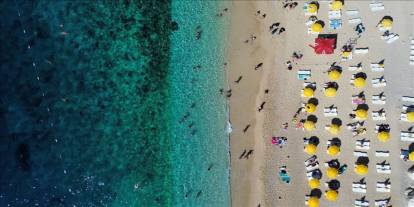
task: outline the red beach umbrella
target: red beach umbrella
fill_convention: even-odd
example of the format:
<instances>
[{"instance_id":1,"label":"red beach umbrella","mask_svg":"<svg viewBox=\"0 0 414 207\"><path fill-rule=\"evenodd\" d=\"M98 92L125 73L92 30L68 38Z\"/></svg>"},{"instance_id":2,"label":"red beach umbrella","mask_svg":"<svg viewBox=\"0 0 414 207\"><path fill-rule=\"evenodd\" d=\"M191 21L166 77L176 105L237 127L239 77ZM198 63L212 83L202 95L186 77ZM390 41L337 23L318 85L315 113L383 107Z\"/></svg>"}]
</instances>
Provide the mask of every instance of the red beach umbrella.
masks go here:
<instances>
[{"instance_id":1,"label":"red beach umbrella","mask_svg":"<svg viewBox=\"0 0 414 207\"><path fill-rule=\"evenodd\" d=\"M315 46L310 46L315 49L314 50L316 54L333 54L335 47L336 43L336 39L332 38L316 38L315 41Z\"/></svg>"}]
</instances>

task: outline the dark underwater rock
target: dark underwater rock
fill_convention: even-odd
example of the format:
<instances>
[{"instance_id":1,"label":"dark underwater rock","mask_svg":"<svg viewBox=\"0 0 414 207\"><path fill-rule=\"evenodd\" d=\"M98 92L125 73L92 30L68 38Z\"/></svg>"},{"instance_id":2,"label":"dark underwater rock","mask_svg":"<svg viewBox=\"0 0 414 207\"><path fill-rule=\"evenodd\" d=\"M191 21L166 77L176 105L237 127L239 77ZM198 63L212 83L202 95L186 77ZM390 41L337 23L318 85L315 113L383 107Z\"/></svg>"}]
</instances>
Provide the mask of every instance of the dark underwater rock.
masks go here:
<instances>
[{"instance_id":1,"label":"dark underwater rock","mask_svg":"<svg viewBox=\"0 0 414 207\"><path fill-rule=\"evenodd\" d=\"M29 145L25 144L26 143L23 143L19 144L16 150L16 159L18 163L18 165L21 170L26 172L31 170L30 161L30 152Z\"/></svg>"}]
</instances>

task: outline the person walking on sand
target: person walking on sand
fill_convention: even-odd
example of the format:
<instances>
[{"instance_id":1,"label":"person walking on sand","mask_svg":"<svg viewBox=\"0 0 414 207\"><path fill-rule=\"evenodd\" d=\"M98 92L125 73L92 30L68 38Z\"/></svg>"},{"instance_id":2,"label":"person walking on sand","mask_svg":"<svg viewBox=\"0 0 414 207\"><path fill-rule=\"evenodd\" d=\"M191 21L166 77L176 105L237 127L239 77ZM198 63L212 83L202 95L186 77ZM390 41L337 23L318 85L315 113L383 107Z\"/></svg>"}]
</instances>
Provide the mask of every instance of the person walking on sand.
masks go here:
<instances>
[{"instance_id":1,"label":"person walking on sand","mask_svg":"<svg viewBox=\"0 0 414 207\"><path fill-rule=\"evenodd\" d=\"M239 76L239 78L234 82L237 84L241 81L242 77L243 76Z\"/></svg>"},{"instance_id":2,"label":"person walking on sand","mask_svg":"<svg viewBox=\"0 0 414 207\"><path fill-rule=\"evenodd\" d=\"M266 102L262 102L262 104L258 107L258 111L261 112L263 109Z\"/></svg>"},{"instance_id":3,"label":"person walking on sand","mask_svg":"<svg viewBox=\"0 0 414 207\"><path fill-rule=\"evenodd\" d=\"M250 126L250 124L249 124L243 129L243 133L246 133Z\"/></svg>"},{"instance_id":4,"label":"person walking on sand","mask_svg":"<svg viewBox=\"0 0 414 207\"><path fill-rule=\"evenodd\" d=\"M247 151L246 148L241 155L240 154L239 159L242 159L245 155Z\"/></svg>"},{"instance_id":5,"label":"person walking on sand","mask_svg":"<svg viewBox=\"0 0 414 207\"><path fill-rule=\"evenodd\" d=\"M263 65L263 63L259 63L259 64L255 66L255 70L256 70L260 69Z\"/></svg>"},{"instance_id":6,"label":"person walking on sand","mask_svg":"<svg viewBox=\"0 0 414 207\"><path fill-rule=\"evenodd\" d=\"M249 159L250 155L252 154L254 150L249 150L245 156L246 159Z\"/></svg>"}]
</instances>

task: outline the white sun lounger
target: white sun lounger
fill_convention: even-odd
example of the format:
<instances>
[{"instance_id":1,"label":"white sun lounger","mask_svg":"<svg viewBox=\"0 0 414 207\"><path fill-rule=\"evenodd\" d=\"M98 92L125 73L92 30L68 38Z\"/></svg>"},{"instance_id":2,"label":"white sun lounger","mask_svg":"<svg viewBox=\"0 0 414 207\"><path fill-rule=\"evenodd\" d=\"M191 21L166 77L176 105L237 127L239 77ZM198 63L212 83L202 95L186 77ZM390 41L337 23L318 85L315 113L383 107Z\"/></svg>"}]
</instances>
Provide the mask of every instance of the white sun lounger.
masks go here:
<instances>
[{"instance_id":1,"label":"white sun lounger","mask_svg":"<svg viewBox=\"0 0 414 207\"><path fill-rule=\"evenodd\" d=\"M375 78L377 79L373 79L372 82L372 86L375 88L384 87L386 86L386 82L385 78Z\"/></svg>"},{"instance_id":2,"label":"white sun lounger","mask_svg":"<svg viewBox=\"0 0 414 207\"><path fill-rule=\"evenodd\" d=\"M310 78L311 76L311 70L298 70L298 79L301 80L306 80Z\"/></svg>"},{"instance_id":3,"label":"white sun lounger","mask_svg":"<svg viewBox=\"0 0 414 207\"><path fill-rule=\"evenodd\" d=\"M350 71L361 71L362 69L362 63L361 65L357 65L349 66L348 69Z\"/></svg>"},{"instance_id":4,"label":"white sun lounger","mask_svg":"<svg viewBox=\"0 0 414 207\"><path fill-rule=\"evenodd\" d=\"M372 71L375 72L383 72L384 70L384 66L380 64L376 63L371 63L370 66Z\"/></svg>"},{"instance_id":5,"label":"white sun lounger","mask_svg":"<svg viewBox=\"0 0 414 207\"><path fill-rule=\"evenodd\" d=\"M366 193L367 188L366 184L359 183L355 183L355 181L352 185L352 191L356 193Z\"/></svg>"},{"instance_id":6,"label":"white sun lounger","mask_svg":"<svg viewBox=\"0 0 414 207\"><path fill-rule=\"evenodd\" d=\"M316 82L306 82L306 80L303 84L303 87L316 87Z\"/></svg>"},{"instance_id":7,"label":"white sun lounger","mask_svg":"<svg viewBox=\"0 0 414 207\"><path fill-rule=\"evenodd\" d=\"M408 96L402 96L402 101L405 102L413 102L414 104L414 97Z\"/></svg>"},{"instance_id":8,"label":"white sun lounger","mask_svg":"<svg viewBox=\"0 0 414 207\"><path fill-rule=\"evenodd\" d=\"M389 157L389 151L376 151L375 154L376 157Z\"/></svg>"},{"instance_id":9,"label":"white sun lounger","mask_svg":"<svg viewBox=\"0 0 414 207\"><path fill-rule=\"evenodd\" d=\"M361 200L357 199L354 201L354 207L369 207L369 201L365 200Z\"/></svg>"},{"instance_id":10,"label":"white sun lounger","mask_svg":"<svg viewBox=\"0 0 414 207\"><path fill-rule=\"evenodd\" d=\"M358 24L362 22L361 18L357 17L353 18L348 19L348 23L351 24Z\"/></svg>"},{"instance_id":11,"label":"white sun lounger","mask_svg":"<svg viewBox=\"0 0 414 207\"><path fill-rule=\"evenodd\" d=\"M347 16L359 16L359 10L348 10L345 12Z\"/></svg>"},{"instance_id":12,"label":"white sun lounger","mask_svg":"<svg viewBox=\"0 0 414 207\"><path fill-rule=\"evenodd\" d=\"M367 54L369 50L369 48L368 47L365 47L361 48L355 48L354 53L357 54Z\"/></svg>"},{"instance_id":13,"label":"white sun lounger","mask_svg":"<svg viewBox=\"0 0 414 207\"><path fill-rule=\"evenodd\" d=\"M401 131L400 136L401 141L414 142L414 132L405 131Z\"/></svg>"},{"instance_id":14,"label":"white sun lounger","mask_svg":"<svg viewBox=\"0 0 414 207\"><path fill-rule=\"evenodd\" d=\"M381 182L377 182L376 185L376 191L378 192L387 193L391 192L391 184L389 183Z\"/></svg>"},{"instance_id":15,"label":"white sun lounger","mask_svg":"<svg viewBox=\"0 0 414 207\"><path fill-rule=\"evenodd\" d=\"M399 35L397 34L392 33L394 34L390 34L386 40L386 43L391 44L393 42L394 42L399 39Z\"/></svg>"},{"instance_id":16,"label":"white sun lounger","mask_svg":"<svg viewBox=\"0 0 414 207\"><path fill-rule=\"evenodd\" d=\"M308 171L312 171L319 168L319 162L317 161L313 163L307 166L306 167L307 172Z\"/></svg>"},{"instance_id":17,"label":"white sun lounger","mask_svg":"<svg viewBox=\"0 0 414 207\"><path fill-rule=\"evenodd\" d=\"M381 95L373 95L372 98L372 103L376 105L384 105L386 102L386 97L385 95L379 96Z\"/></svg>"},{"instance_id":18,"label":"white sun lounger","mask_svg":"<svg viewBox=\"0 0 414 207\"><path fill-rule=\"evenodd\" d=\"M330 10L328 13L328 17L330 20L335 19L341 19L341 10L337 10L337 11Z\"/></svg>"},{"instance_id":19,"label":"white sun lounger","mask_svg":"<svg viewBox=\"0 0 414 207\"><path fill-rule=\"evenodd\" d=\"M367 152L359 151L354 151L353 155L354 153L354 156L359 157L368 157L368 153Z\"/></svg>"},{"instance_id":20,"label":"white sun lounger","mask_svg":"<svg viewBox=\"0 0 414 207\"><path fill-rule=\"evenodd\" d=\"M331 107L325 107L324 110L324 116L327 117L336 117L338 115L337 108L338 107L329 108Z\"/></svg>"},{"instance_id":21,"label":"white sun lounger","mask_svg":"<svg viewBox=\"0 0 414 207\"><path fill-rule=\"evenodd\" d=\"M388 207L390 199L377 199L379 200L375 200L375 206L380 207Z\"/></svg>"},{"instance_id":22,"label":"white sun lounger","mask_svg":"<svg viewBox=\"0 0 414 207\"><path fill-rule=\"evenodd\" d=\"M380 114L379 112L372 112L372 119L375 121L385 121L386 119L386 115L385 110L384 112Z\"/></svg>"},{"instance_id":23,"label":"white sun lounger","mask_svg":"<svg viewBox=\"0 0 414 207\"><path fill-rule=\"evenodd\" d=\"M359 150L369 150L370 148L370 140L367 140L363 139L361 140L357 140L355 144L356 145L356 149Z\"/></svg>"},{"instance_id":24,"label":"white sun lounger","mask_svg":"<svg viewBox=\"0 0 414 207\"><path fill-rule=\"evenodd\" d=\"M376 165L376 169L377 173L386 174L391 174L391 168L390 164L384 164L384 165L380 163L377 163Z\"/></svg>"},{"instance_id":25,"label":"white sun lounger","mask_svg":"<svg viewBox=\"0 0 414 207\"><path fill-rule=\"evenodd\" d=\"M369 5L372 12L374 12L381 11L385 9L384 4L381 2L371 2L373 3L369 3L371 4Z\"/></svg>"}]
</instances>

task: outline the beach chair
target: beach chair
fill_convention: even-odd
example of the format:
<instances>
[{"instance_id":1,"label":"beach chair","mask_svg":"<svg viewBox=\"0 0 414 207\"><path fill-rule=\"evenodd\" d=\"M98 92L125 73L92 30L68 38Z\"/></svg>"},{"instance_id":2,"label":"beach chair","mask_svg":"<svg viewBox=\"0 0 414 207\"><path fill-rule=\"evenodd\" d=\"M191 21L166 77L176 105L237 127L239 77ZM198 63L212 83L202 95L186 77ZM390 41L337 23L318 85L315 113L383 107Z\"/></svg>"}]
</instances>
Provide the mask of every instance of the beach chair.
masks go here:
<instances>
[{"instance_id":1,"label":"beach chair","mask_svg":"<svg viewBox=\"0 0 414 207\"><path fill-rule=\"evenodd\" d=\"M367 131L365 127L361 127L357 128L358 129L352 131L353 136L358 136L366 134L366 130Z\"/></svg>"},{"instance_id":2,"label":"beach chair","mask_svg":"<svg viewBox=\"0 0 414 207\"><path fill-rule=\"evenodd\" d=\"M354 207L369 207L369 201L365 200L357 199L354 201Z\"/></svg>"},{"instance_id":3,"label":"beach chair","mask_svg":"<svg viewBox=\"0 0 414 207\"><path fill-rule=\"evenodd\" d=\"M325 107L324 110L324 116L327 117L336 117L338 115L337 108L338 107Z\"/></svg>"},{"instance_id":4,"label":"beach chair","mask_svg":"<svg viewBox=\"0 0 414 207\"><path fill-rule=\"evenodd\" d=\"M363 126L365 122L361 121L356 121L358 122L355 122L347 124L347 129L351 131L354 131L358 129L359 128L363 127Z\"/></svg>"},{"instance_id":5,"label":"beach chair","mask_svg":"<svg viewBox=\"0 0 414 207\"><path fill-rule=\"evenodd\" d=\"M359 150L369 150L370 148L370 140L367 140L363 139L361 140L357 140L355 144L356 144L356 149Z\"/></svg>"},{"instance_id":6,"label":"beach chair","mask_svg":"<svg viewBox=\"0 0 414 207\"><path fill-rule=\"evenodd\" d=\"M372 103L376 105L384 105L386 102L386 96L384 95L373 95L372 98Z\"/></svg>"},{"instance_id":7,"label":"beach chair","mask_svg":"<svg viewBox=\"0 0 414 207\"><path fill-rule=\"evenodd\" d=\"M389 124L377 124L375 127L375 133L378 133L380 129L384 130L388 130L389 132L390 129Z\"/></svg>"},{"instance_id":8,"label":"beach chair","mask_svg":"<svg viewBox=\"0 0 414 207\"><path fill-rule=\"evenodd\" d=\"M386 86L386 82L385 78L381 77L381 78L372 79L372 86L375 88L384 87Z\"/></svg>"},{"instance_id":9,"label":"beach chair","mask_svg":"<svg viewBox=\"0 0 414 207\"><path fill-rule=\"evenodd\" d=\"M348 69L350 71L362 71L362 63L358 63L360 64L349 66Z\"/></svg>"},{"instance_id":10,"label":"beach chair","mask_svg":"<svg viewBox=\"0 0 414 207\"><path fill-rule=\"evenodd\" d=\"M401 141L414 142L414 132L406 131L401 131L400 136Z\"/></svg>"},{"instance_id":11,"label":"beach chair","mask_svg":"<svg viewBox=\"0 0 414 207\"><path fill-rule=\"evenodd\" d=\"M391 34L390 34L386 40L387 45L388 44L392 44L390 43L394 42L399 39L399 35L394 33L393 33Z\"/></svg>"},{"instance_id":12,"label":"beach chair","mask_svg":"<svg viewBox=\"0 0 414 207\"><path fill-rule=\"evenodd\" d=\"M385 121L386 119L386 115L385 111L382 112L378 111L374 111L376 112L372 112L372 119L375 121Z\"/></svg>"},{"instance_id":13,"label":"beach chair","mask_svg":"<svg viewBox=\"0 0 414 207\"><path fill-rule=\"evenodd\" d=\"M342 16L341 10L333 11L335 10L330 10L328 13L328 18L331 19L341 19L341 14Z\"/></svg>"},{"instance_id":14,"label":"beach chair","mask_svg":"<svg viewBox=\"0 0 414 207\"><path fill-rule=\"evenodd\" d=\"M356 17L348 19L348 23L351 24L358 24L362 22L361 18L359 17Z\"/></svg>"},{"instance_id":15,"label":"beach chair","mask_svg":"<svg viewBox=\"0 0 414 207\"><path fill-rule=\"evenodd\" d=\"M376 165L376 169L377 173L386 174L391 174L391 167L389 163L385 163L385 161L382 163L377 163Z\"/></svg>"},{"instance_id":16,"label":"beach chair","mask_svg":"<svg viewBox=\"0 0 414 207\"><path fill-rule=\"evenodd\" d=\"M370 66L372 71L375 72L383 72L384 70L384 64L375 63L371 63Z\"/></svg>"},{"instance_id":17,"label":"beach chair","mask_svg":"<svg viewBox=\"0 0 414 207\"><path fill-rule=\"evenodd\" d=\"M359 48L355 48L354 53L357 54L367 54L369 50L369 48L367 47L363 47Z\"/></svg>"},{"instance_id":18,"label":"beach chair","mask_svg":"<svg viewBox=\"0 0 414 207\"><path fill-rule=\"evenodd\" d=\"M359 10L348 10L345 12L347 16L352 17L359 16Z\"/></svg>"},{"instance_id":19,"label":"beach chair","mask_svg":"<svg viewBox=\"0 0 414 207\"><path fill-rule=\"evenodd\" d=\"M390 193L391 191L391 183L389 182L377 182L376 185L376 190L377 192L386 193Z\"/></svg>"},{"instance_id":20,"label":"beach chair","mask_svg":"<svg viewBox=\"0 0 414 207\"><path fill-rule=\"evenodd\" d=\"M381 2L371 2L369 6L372 12L376 12L381 11L385 9L384 4Z\"/></svg>"},{"instance_id":21,"label":"beach chair","mask_svg":"<svg viewBox=\"0 0 414 207\"><path fill-rule=\"evenodd\" d=\"M317 157L318 156L314 155L312 156L306 160L305 159L304 165L305 163L305 167L314 163L317 162Z\"/></svg>"},{"instance_id":22,"label":"beach chair","mask_svg":"<svg viewBox=\"0 0 414 207\"><path fill-rule=\"evenodd\" d=\"M317 161L311 164L306 166L306 170L308 171L312 171L319 168L319 162Z\"/></svg>"},{"instance_id":23,"label":"beach chair","mask_svg":"<svg viewBox=\"0 0 414 207\"><path fill-rule=\"evenodd\" d=\"M359 151L354 151L353 155L356 157L368 157L368 153L367 152Z\"/></svg>"},{"instance_id":24,"label":"beach chair","mask_svg":"<svg viewBox=\"0 0 414 207\"><path fill-rule=\"evenodd\" d=\"M299 80L306 80L310 78L311 76L311 70L299 70L298 72L298 76L297 76Z\"/></svg>"},{"instance_id":25,"label":"beach chair","mask_svg":"<svg viewBox=\"0 0 414 207\"><path fill-rule=\"evenodd\" d=\"M410 102L414 103L414 97L408 96L402 96L402 99L400 99L404 102Z\"/></svg>"},{"instance_id":26,"label":"beach chair","mask_svg":"<svg viewBox=\"0 0 414 207\"><path fill-rule=\"evenodd\" d=\"M388 199L381 199L375 200L375 206L380 207L388 207L388 206L390 202L390 198L386 198Z\"/></svg>"},{"instance_id":27,"label":"beach chair","mask_svg":"<svg viewBox=\"0 0 414 207\"><path fill-rule=\"evenodd\" d=\"M378 157L389 157L389 151L380 151L378 150L375 152L375 156Z\"/></svg>"},{"instance_id":28,"label":"beach chair","mask_svg":"<svg viewBox=\"0 0 414 207\"><path fill-rule=\"evenodd\" d=\"M303 84L303 87L309 87L316 88L316 82L306 82L306 80Z\"/></svg>"},{"instance_id":29,"label":"beach chair","mask_svg":"<svg viewBox=\"0 0 414 207\"><path fill-rule=\"evenodd\" d=\"M365 194L367 190L367 185L364 183L354 182L352 185L352 191L356 193L361 193Z\"/></svg>"}]
</instances>

